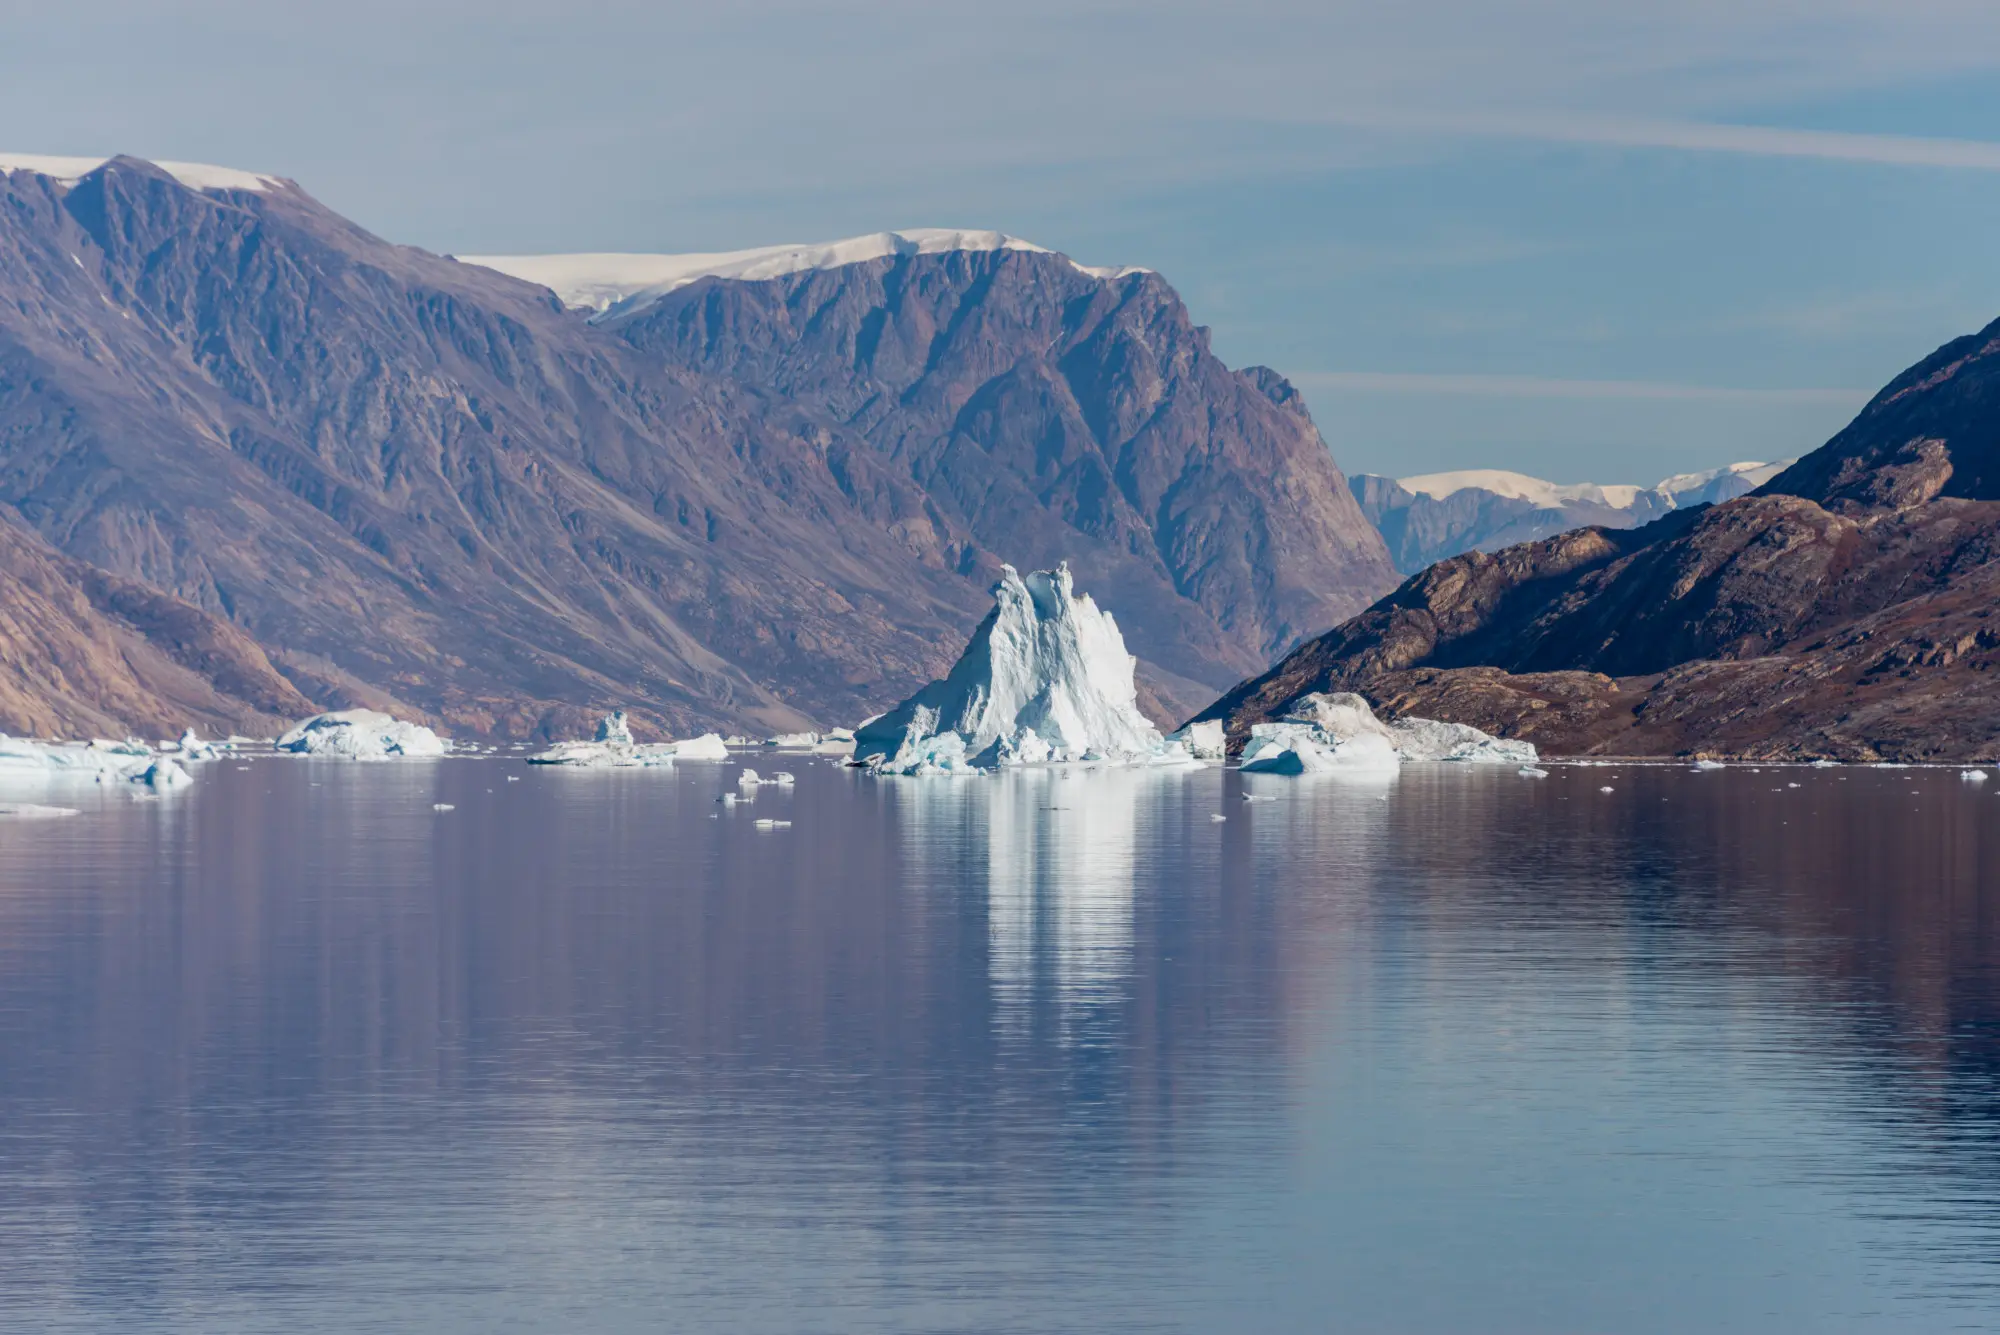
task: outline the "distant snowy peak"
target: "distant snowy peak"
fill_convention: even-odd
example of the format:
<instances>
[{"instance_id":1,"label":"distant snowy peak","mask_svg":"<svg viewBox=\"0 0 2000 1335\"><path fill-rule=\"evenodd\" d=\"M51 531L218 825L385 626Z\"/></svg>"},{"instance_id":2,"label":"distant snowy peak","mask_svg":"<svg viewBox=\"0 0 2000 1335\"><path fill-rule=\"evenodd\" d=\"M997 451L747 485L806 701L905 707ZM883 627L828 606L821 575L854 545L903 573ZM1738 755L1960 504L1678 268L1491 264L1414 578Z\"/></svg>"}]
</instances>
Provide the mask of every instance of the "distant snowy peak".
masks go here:
<instances>
[{"instance_id":1,"label":"distant snowy peak","mask_svg":"<svg viewBox=\"0 0 2000 1335\"><path fill-rule=\"evenodd\" d=\"M1398 479L1398 484L1411 493L1441 500L1460 491L1471 489L1483 490L1507 498L1525 500L1544 508L1558 508L1566 503L1589 502L1621 509L1631 507L1642 488L1632 485L1560 484L1505 470L1476 469L1417 476Z\"/></svg>"},{"instance_id":2,"label":"distant snowy peak","mask_svg":"<svg viewBox=\"0 0 2000 1335\"><path fill-rule=\"evenodd\" d=\"M1673 502L1672 509L1714 500L1723 489L1733 496L1761 485L1793 462L1788 460L1774 463L1738 462L1705 471L1673 475L1649 487L1621 484L1559 484L1506 470L1472 469L1396 479L1399 486L1408 492L1440 500L1464 490L1482 490L1503 497L1528 501L1540 508L1557 509L1569 504L1599 504L1615 509L1631 509L1646 492Z\"/></svg>"},{"instance_id":3,"label":"distant snowy peak","mask_svg":"<svg viewBox=\"0 0 2000 1335\"><path fill-rule=\"evenodd\" d=\"M286 184L283 178L214 165L171 161L152 161L152 165L166 172L188 188L201 191L220 190L266 191ZM110 161L110 157L55 156L0 153L0 173L29 172L52 178L67 187Z\"/></svg>"},{"instance_id":4,"label":"distant snowy peak","mask_svg":"<svg viewBox=\"0 0 2000 1335\"><path fill-rule=\"evenodd\" d=\"M598 312L598 318L632 313L687 285L708 277L756 281L868 262L896 255L1009 251L1054 254L1046 248L997 231L929 228L882 232L830 242L770 246L730 252L674 254L593 253L503 256L458 256L461 262L479 265L550 288L568 306ZM1108 281L1145 271L1137 267L1091 267L1070 262L1079 272Z\"/></svg>"}]
</instances>

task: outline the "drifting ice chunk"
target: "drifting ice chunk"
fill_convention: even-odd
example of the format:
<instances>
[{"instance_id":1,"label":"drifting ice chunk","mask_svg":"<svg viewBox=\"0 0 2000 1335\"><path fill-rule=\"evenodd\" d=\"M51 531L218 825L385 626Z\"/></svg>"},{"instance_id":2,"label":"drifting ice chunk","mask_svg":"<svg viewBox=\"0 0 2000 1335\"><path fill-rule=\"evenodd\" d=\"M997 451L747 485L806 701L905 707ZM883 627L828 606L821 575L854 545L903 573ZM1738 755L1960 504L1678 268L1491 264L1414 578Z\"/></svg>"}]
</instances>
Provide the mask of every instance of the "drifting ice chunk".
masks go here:
<instances>
[{"instance_id":1,"label":"drifting ice chunk","mask_svg":"<svg viewBox=\"0 0 2000 1335\"><path fill-rule=\"evenodd\" d=\"M1114 763L1192 763L1186 747L1166 741L1137 708L1133 661L1112 616L1075 591L1068 566L1022 576L1009 565L993 590L996 606L979 626L949 675L856 729L855 759L884 774L974 774L995 766L1086 760Z\"/></svg>"},{"instance_id":2,"label":"drifting ice chunk","mask_svg":"<svg viewBox=\"0 0 2000 1335\"><path fill-rule=\"evenodd\" d=\"M1391 740L1380 732L1358 731L1345 738L1332 737L1311 723L1255 724L1243 755L1242 767L1245 772L1295 775L1317 773L1394 771L1400 762Z\"/></svg>"},{"instance_id":3,"label":"drifting ice chunk","mask_svg":"<svg viewBox=\"0 0 2000 1335\"><path fill-rule=\"evenodd\" d=\"M1223 722L1217 719L1209 719L1191 723L1169 735L1167 741L1180 743L1197 759L1224 759L1226 742Z\"/></svg>"},{"instance_id":4,"label":"drifting ice chunk","mask_svg":"<svg viewBox=\"0 0 2000 1335\"><path fill-rule=\"evenodd\" d=\"M599 721L594 740L599 743L630 748L634 746L634 740L625 713L622 709L617 709Z\"/></svg>"},{"instance_id":5,"label":"drifting ice chunk","mask_svg":"<svg viewBox=\"0 0 2000 1335\"><path fill-rule=\"evenodd\" d=\"M1495 738L1468 725L1409 717L1384 724L1360 694L1344 693L1312 693L1297 700L1282 722L1255 725L1242 757L1245 771L1298 774L1360 768L1392 768L1401 762L1449 761L1533 766L1539 755L1530 743Z\"/></svg>"},{"instance_id":6,"label":"drifting ice chunk","mask_svg":"<svg viewBox=\"0 0 2000 1335\"><path fill-rule=\"evenodd\" d=\"M662 749L674 758L681 760L726 760L730 758L727 747L720 735L710 732L695 738L662 744Z\"/></svg>"},{"instance_id":7,"label":"drifting ice chunk","mask_svg":"<svg viewBox=\"0 0 2000 1335\"><path fill-rule=\"evenodd\" d=\"M201 740L197 737L193 728L189 726L179 739L178 750L183 757L190 760L211 760L216 758L217 752L213 744Z\"/></svg>"},{"instance_id":8,"label":"drifting ice chunk","mask_svg":"<svg viewBox=\"0 0 2000 1335\"><path fill-rule=\"evenodd\" d=\"M1967 769L1960 772L1961 780L1975 783L1988 781L1989 776L1983 769Z\"/></svg>"},{"instance_id":9,"label":"drifting ice chunk","mask_svg":"<svg viewBox=\"0 0 2000 1335\"><path fill-rule=\"evenodd\" d=\"M57 819L78 815L80 809L24 803L0 805L0 820L38 820Z\"/></svg>"},{"instance_id":10,"label":"drifting ice chunk","mask_svg":"<svg viewBox=\"0 0 2000 1335\"><path fill-rule=\"evenodd\" d=\"M97 740L87 743L38 742L0 736L0 774L35 773L89 777L100 782L135 777L153 761L153 751L139 743Z\"/></svg>"},{"instance_id":11,"label":"drifting ice chunk","mask_svg":"<svg viewBox=\"0 0 2000 1335\"><path fill-rule=\"evenodd\" d=\"M143 783L155 789L167 789L181 787L193 782L192 777L173 759L162 757L155 760L140 774L133 776L133 782Z\"/></svg>"},{"instance_id":12,"label":"drifting ice chunk","mask_svg":"<svg viewBox=\"0 0 2000 1335\"><path fill-rule=\"evenodd\" d=\"M300 722L275 742L276 749L300 754L369 760L440 757L448 752L451 745L426 727L398 720L379 711L358 709L323 713Z\"/></svg>"},{"instance_id":13,"label":"drifting ice chunk","mask_svg":"<svg viewBox=\"0 0 2000 1335\"><path fill-rule=\"evenodd\" d=\"M809 731L776 735L770 738L764 743L767 747L783 749L810 749L818 745L821 740L820 733Z\"/></svg>"}]
</instances>

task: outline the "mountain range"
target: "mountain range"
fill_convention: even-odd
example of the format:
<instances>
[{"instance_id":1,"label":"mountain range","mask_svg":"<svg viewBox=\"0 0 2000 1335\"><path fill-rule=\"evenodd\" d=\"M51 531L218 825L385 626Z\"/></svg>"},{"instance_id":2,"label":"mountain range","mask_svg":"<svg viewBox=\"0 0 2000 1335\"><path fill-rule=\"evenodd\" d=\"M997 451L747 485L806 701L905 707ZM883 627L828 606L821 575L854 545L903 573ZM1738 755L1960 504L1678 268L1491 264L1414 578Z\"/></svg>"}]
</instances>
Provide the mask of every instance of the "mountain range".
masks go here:
<instances>
[{"instance_id":1,"label":"mountain range","mask_svg":"<svg viewBox=\"0 0 2000 1335\"><path fill-rule=\"evenodd\" d=\"M1711 753L1752 758L1964 761L2000 758L2000 563L2000 321L1943 347L1888 384L1843 431L1742 498L1676 511L1640 529L1589 527L1491 552L1468 552L1430 566L1366 612L1307 642L1206 710L1239 739L1313 690L1355 690L1392 717L1410 713L1477 726L1564 754L1659 755Z\"/></svg>"},{"instance_id":2,"label":"mountain range","mask_svg":"<svg viewBox=\"0 0 2000 1335\"><path fill-rule=\"evenodd\" d=\"M1648 487L1630 485L1560 484L1504 470L1468 470L1395 479L1373 474L1356 474L1349 482L1368 519L1381 531L1399 572L1408 575L1465 551L1490 551L1587 526L1637 528L1677 510L1729 500L1749 492L1784 470L1792 460L1776 463L1741 462L1710 470L1673 476Z\"/></svg>"},{"instance_id":3,"label":"mountain range","mask_svg":"<svg viewBox=\"0 0 2000 1335\"><path fill-rule=\"evenodd\" d=\"M1117 616L1140 663L1143 705L1170 724L1306 636L1359 612L1396 583L1391 561L1293 388L1269 369L1229 370L1165 279L1139 268L1092 268L999 233L907 232L720 256L548 256L459 260L380 240L286 180L188 164L0 157L0 539L14 557L0 575L0 622L10 630L0 725L16 731L257 730L316 708L371 705L478 737L564 734L614 704L647 729L780 729L858 721L941 673L980 616L1000 566L1069 563Z\"/></svg>"}]
</instances>

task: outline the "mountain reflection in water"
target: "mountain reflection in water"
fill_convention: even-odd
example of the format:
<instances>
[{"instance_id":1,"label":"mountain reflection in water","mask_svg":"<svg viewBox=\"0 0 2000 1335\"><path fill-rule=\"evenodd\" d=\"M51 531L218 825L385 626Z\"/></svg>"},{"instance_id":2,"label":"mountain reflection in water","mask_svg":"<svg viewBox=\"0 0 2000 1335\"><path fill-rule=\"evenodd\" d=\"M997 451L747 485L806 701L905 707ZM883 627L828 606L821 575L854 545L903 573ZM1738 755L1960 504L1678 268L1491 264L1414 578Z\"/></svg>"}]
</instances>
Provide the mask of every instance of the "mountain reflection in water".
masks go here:
<instances>
[{"instance_id":1,"label":"mountain reflection in water","mask_svg":"<svg viewBox=\"0 0 2000 1335\"><path fill-rule=\"evenodd\" d=\"M262 760L204 766L195 788L154 803L96 787L0 794L85 808L74 820L0 827L0 1326L48 1330L699 1330L1942 1329L1995 1319L2000 1047L2000 799L1946 771L1557 768L1548 780L1431 765L1361 783L1149 770L886 782L801 763L797 788L724 810L736 767L693 763L668 772L551 773L491 759L393 766Z\"/></svg>"}]
</instances>

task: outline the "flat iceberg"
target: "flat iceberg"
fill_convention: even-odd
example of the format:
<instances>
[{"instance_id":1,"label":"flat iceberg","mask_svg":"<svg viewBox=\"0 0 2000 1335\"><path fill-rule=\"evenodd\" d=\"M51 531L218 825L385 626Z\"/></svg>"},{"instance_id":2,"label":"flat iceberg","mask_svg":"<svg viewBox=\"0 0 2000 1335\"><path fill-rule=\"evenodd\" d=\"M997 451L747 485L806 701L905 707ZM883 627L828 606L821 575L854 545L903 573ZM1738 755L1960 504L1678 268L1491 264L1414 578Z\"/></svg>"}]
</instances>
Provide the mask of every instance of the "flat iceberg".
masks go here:
<instances>
[{"instance_id":1,"label":"flat iceberg","mask_svg":"<svg viewBox=\"0 0 2000 1335\"><path fill-rule=\"evenodd\" d=\"M1001 766L1081 761L1115 764L1194 764L1187 746L1167 741L1137 708L1133 660L1111 615L1075 591L1067 563L1024 577L1007 565L992 592L996 602L945 679L932 682L893 709L856 728L854 759L882 775L976 775Z\"/></svg>"},{"instance_id":2,"label":"flat iceberg","mask_svg":"<svg viewBox=\"0 0 2000 1335\"><path fill-rule=\"evenodd\" d=\"M99 782L130 779L140 776L153 763L155 755L152 749L139 742L96 740L87 743L43 742L0 736L0 775L35 774L89 777Z\"/></svg>"},{"instance_id":3,"label":"flat iceberg","mask_svg":"<svg viewBox=\"0 0 2000 1335\"><path fill-rule=\"evenodd\" d=\"M1418 718L1403 718L1387 724L1380 720L1362 696L1344 693L1313 693L1299 699L1281 722L1254 725L1241 759L1245 772L1296 774L1392 769L1406 762L1440 762L1534 766L1539 754L1530 743L1495 738L1472 726Z\"/></svg>"},{"instance_id":4,"label":"flat iceberg","mask_svg":"<svg viewBox=\"0 0 2000 1335\"><path fill-rule=\"evenodd\" d=\"M1226 740L1223 722L1217 718L1188 723L1168 736L1167 741L1181 743L1195 758L1219 760L1226 756Z\"/></svg>"},{"instance_id":5,"label":"flat iceberg","mask_svg":"<svg viewBox=\"0 0 2000 1335\"><path fill-rule=\"evenodd\" d=\"M365 708L318 714L299 723L275 741L275 749L299 754L369 760L436 757L446 755L451 745L425 726L400 721L387 714Z\"/></svg>"},{"instance_id":6,"label":"flat iceberg","mask_svg":"<svg viewBox=\"0 0 2000 1335\"><path fill-rule=\"evenodd\" d=\"M593 741L576 740L557 743L554 747L526 758L528 764L563 766L575 768L642 767L668 765L682 759L728 759L728 751L721 738L714 732L686 741L645 744L635 744L624 711L616 710L599 722Z\"/></svg>"}]
</instances>

